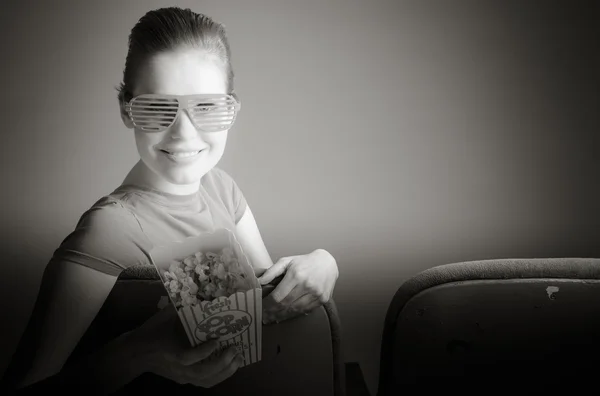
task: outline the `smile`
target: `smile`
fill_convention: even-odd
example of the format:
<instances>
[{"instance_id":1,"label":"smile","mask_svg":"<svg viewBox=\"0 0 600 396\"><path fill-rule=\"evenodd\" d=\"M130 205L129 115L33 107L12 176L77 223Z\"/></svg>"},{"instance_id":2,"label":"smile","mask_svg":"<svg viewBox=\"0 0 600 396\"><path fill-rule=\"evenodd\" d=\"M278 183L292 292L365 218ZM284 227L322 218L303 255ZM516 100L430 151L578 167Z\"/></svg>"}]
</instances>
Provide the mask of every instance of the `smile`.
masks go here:
<instances>
[{"instance_id":1,"label":"smile","mask_svg":"<svg viewBox=\"0 0 600 396\"><path fill-rule=\"evenodd\" d=\"M174 163L179 164L189 164L195 162L199 159L201 155L205 150L187 151L171 151L160 149L160 152L164 154L167 159Z\"/></svg>"},{"instance_id":2,"label":"smile","mask_svg":"<svg viewBox=\"0 0 600 396\"><path fill-rule=\"evenodd\" d=\"M175 158L187 158L192 157L200 153L200 151L179 152L171 152L164 150L160 150L164 153Z\"/></svg>"}]
</instances>

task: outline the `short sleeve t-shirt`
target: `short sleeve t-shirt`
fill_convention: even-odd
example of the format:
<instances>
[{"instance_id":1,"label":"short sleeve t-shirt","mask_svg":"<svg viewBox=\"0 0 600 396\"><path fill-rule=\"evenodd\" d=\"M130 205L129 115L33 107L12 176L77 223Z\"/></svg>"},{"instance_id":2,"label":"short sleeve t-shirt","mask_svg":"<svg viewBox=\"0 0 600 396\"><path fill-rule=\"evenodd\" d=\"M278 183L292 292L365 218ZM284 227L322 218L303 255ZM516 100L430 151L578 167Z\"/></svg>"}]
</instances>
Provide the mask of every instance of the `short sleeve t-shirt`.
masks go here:
<instances>
[{"instance_id":1,"label":"short sleeve t-shirt","mask_svg":"<svg viewBox=\"0 0 600 396\"><path fill-rule=\"evenodd\" d=\"M91 268L107 274L118 276L122 270L131 266L152 265L149 253L154 246L212 231L218 228L227 228L233 230L245 212L247 205L246 199L233 179L224 171L218 168L214 168L202 177L199 192L189 195L174 195L140 186L122 185L108 195L101 198L80 217L74 231L69 234L55 251L52 259L71 262Z\"/></svg>"}]
</instances>

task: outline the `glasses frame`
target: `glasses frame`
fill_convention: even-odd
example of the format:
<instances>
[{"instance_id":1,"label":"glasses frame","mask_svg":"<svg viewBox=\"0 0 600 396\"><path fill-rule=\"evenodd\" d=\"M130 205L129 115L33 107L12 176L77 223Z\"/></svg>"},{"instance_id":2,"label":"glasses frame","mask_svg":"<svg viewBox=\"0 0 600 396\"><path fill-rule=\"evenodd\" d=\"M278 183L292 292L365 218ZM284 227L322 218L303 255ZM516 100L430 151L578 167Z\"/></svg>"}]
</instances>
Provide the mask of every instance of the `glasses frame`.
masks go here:
<instances>
[{"instance_id":1,"label":"glasses frame","mask_svg":"<svg viewBox=\"0 0 600 396\"><path fill-rule=\"evenodd\" d=\"M226 94L201 94L179 95L146 94L142 94L132 98L130 101L125 103L124 106L129 118L135 127L147 133L159 133L168 130L177 120L180 116L181 112L185 110L193 124L196 128L204 132L211 133L220 132L231 128L234 124L241 107L241 103L236 93L230 93ZM135 100L140 98L176 100L178 105L176 114L172 121L169 125L158 130L154 127L150 130L146 129L147 127L141 126L136 123L132 114L132 108ZM189 113L191 100L204 99L213 99L217 98L221 99L225 97L228 100L233 99L234 114L230 123L226 128L215 130L214 129L209 130L205 129L195 121L194 117ZM230 105L225 106L230 108Z\"/></svg>"}]
</instances>

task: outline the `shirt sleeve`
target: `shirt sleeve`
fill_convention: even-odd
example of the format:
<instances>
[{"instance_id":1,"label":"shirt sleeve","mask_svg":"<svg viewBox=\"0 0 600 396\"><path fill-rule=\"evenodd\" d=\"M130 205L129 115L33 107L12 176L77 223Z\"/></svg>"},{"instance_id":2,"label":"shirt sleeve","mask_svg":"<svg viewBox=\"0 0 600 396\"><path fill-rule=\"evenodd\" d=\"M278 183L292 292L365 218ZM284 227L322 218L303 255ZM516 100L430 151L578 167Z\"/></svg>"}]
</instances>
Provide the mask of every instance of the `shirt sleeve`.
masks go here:
<instances>
[{"instance_id":1,"label":"shirt sleeve","mask_svg":"<svg viewBox=\"0 0 600 396\"><path fill-rule=\"evenodd\" d=\"M77 224L75 230L68 235L54 252L53 259L67 261L88 267L110 275L118 276L123 269L131 266L149 264L148 256L144 253L147 249L148 241L134 215L117 200L105 198L97 203L82 215Z\"/></svg>"},{"instance_id":2,"label":"shirt sleeve","mask_svg":"<svg viewBox=\"0 0 600 396\"><path fill-rule=\"evenodd\" d=\"M245 197L238 185L228 173L221 169L215 168L217 171L221 180L222 187L221 185L222 198L228 207L228 209L236 225L240 221L244 214L248 205Z\"/></svg>"}]
</instances>

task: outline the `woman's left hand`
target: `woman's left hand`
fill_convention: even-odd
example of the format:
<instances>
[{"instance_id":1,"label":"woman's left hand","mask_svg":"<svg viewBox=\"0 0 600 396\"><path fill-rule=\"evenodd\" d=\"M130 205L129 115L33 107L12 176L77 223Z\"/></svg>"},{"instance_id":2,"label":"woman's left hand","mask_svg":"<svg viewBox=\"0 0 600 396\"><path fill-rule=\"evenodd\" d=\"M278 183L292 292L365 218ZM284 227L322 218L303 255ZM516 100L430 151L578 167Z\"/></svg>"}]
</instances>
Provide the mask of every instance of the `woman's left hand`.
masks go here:
<instances>
[{"instance_id":1,"label":"woman's left hand","mask_svg":"<svg viewBox=\"0 0 600 396\"><path fill-rule=\"evenodd\" d=\"M263 300L263 323L280 322L309 312L327 302L331 297L339 274L336 261L330 253L322 249L318 249L308 254L280 258L272 267L267 269L259 279L261 285L266 285L281 274L285 273L284 277L274 290Z\"/></svg>"}]
</instances>

